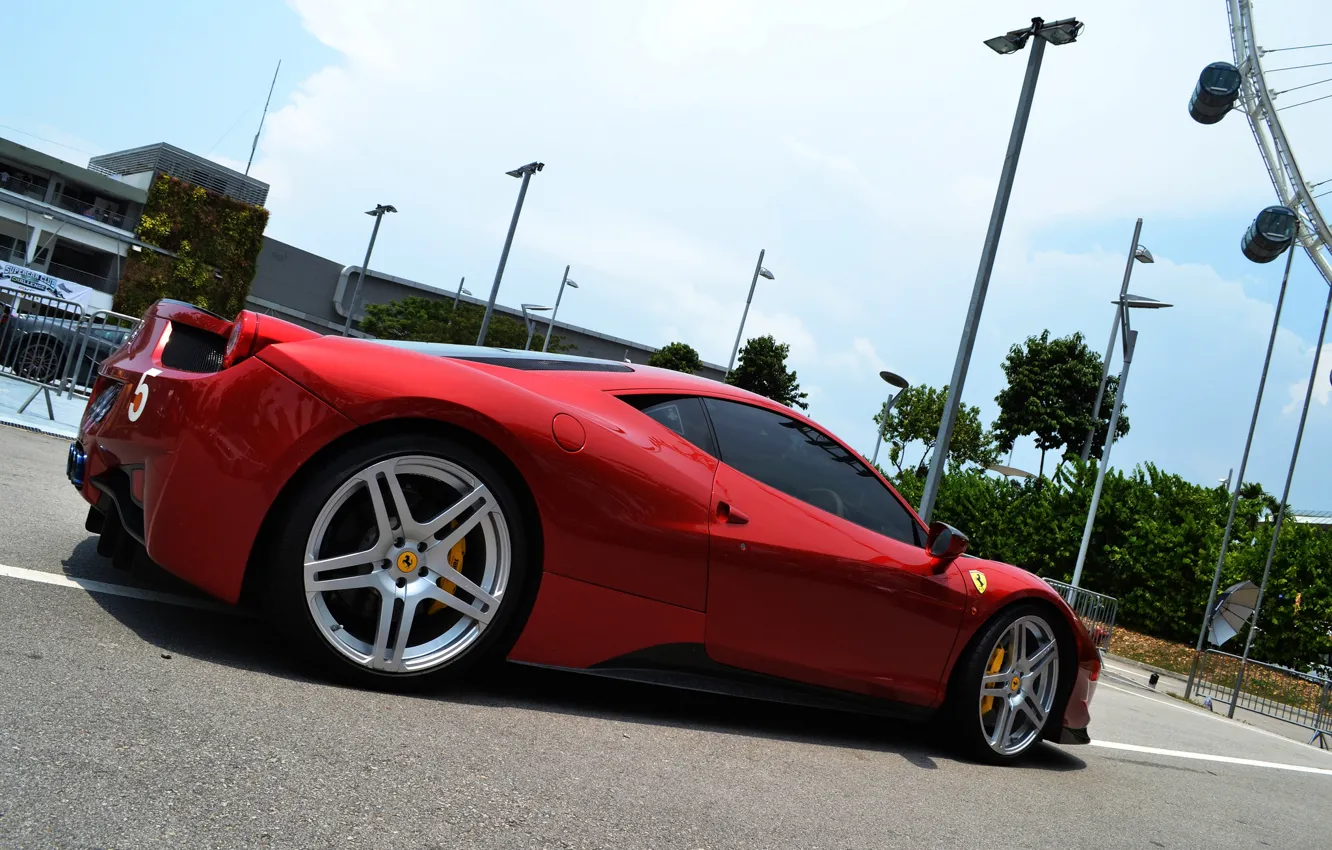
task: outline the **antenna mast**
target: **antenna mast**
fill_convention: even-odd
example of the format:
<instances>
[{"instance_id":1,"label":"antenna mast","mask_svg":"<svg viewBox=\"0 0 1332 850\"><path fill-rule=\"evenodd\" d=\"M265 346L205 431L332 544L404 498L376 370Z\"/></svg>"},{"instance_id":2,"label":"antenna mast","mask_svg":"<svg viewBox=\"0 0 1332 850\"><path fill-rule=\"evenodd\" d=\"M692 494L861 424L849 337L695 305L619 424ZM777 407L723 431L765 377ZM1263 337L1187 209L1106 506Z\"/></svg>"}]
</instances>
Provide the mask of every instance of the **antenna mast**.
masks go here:
<instances>
[{"instance_id":1,"label":"antenna mast","mask_svg":"<svg viewBox=\"0 0 1332 850\"><path fill-rule=\"evenodd\" d=\"M260 123L255 135L245 171L247 177L252 163L264 122L281 64L281 60L279 60L274 75L261 117Z\"/></svg>"}]
</instances>

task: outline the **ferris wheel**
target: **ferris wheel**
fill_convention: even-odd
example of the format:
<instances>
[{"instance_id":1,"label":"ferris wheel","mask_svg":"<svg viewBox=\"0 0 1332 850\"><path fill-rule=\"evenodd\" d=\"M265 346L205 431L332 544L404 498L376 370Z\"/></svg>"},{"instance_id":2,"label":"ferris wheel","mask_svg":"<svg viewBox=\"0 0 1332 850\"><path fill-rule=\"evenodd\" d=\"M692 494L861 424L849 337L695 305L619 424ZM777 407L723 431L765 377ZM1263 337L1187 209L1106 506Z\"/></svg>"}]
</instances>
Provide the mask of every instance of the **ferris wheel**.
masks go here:
<instances>
[{"instance_id":1,"label":"ferris wheel","mask_svg":"<svg viewBox=\"0 0 1332 850\"><path fill-rule=\"evenodd\" d=\"M1292 86L1280 92L1270 87L1265 76L1271 73L1321 67L1332 68L1332 61L1316 61L1305 64L1287 63L1280 67L1264 68L1264 55L1289 50L1326 49L1319 59L1332 60L1332 43L1265 49L1257 43L1251 0L1227 0L1235 69L1239 71L1238 102L1234 108L1245 113L1272 182L1282 205L1293 211L1299 220L1297 239L1328 284L1332 287L1332 234L1318 205L1314 189L1329 180L1311 184L1306 180L1297 161L1289 138L1281 123L1280 111L1332 98L1332 96L1314 92L1277 106L1276 99L1283 94L1332 82L1332 78Z\"/></svg>"}]
</instances>

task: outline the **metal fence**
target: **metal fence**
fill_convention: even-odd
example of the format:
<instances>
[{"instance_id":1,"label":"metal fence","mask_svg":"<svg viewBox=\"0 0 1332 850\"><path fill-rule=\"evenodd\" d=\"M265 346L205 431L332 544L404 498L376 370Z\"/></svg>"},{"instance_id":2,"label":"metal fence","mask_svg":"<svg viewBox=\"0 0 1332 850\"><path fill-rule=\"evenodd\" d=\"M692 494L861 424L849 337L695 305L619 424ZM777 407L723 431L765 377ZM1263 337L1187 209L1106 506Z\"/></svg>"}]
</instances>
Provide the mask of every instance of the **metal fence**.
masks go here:
<instances>
[{"instance_id":1,"label":"metal fence","mask_svg":"<svg viewBox=\"0 0 1332 850\"><path fill-rule=\"evenodd\" d=\"M1203 653L1198 666L1194 693L1198 696L1219 699L1229 705L1234 694L1235 684L1243 668L1241 689L1236 702L1237 707L1310 729L1322 747L1327 747L1326 735L1332 734L1332 679L1251 660L1244 663L1241 657L1209 649Z\"/></svg>"},{"instance_id":2,"label":"metal fence","mask_svg":"<svg viewBox=\"0 0 1332 850\"><path fill-rule=\"evenodd\" d=\"M1044 580L1059 593L1074 611L1086 628L1094 643L1103 651L1109 650L1112 635L1117 613L1117 598L1051 579Z\"/></svg>"},{"instance_id":3,"label":"metal fence","mask_svg":"<svg viewBox=\"0 0 1332 850\"><path fill-rule=\"evenodd\" d=\"M41 393L45 392L48 417L54 419L50 398L51 390L71 397L88 393L97 376L100 363L123 344L137 326L138 320L132 317L104 310L85 312L79 304L52 296L9 287L0 287L0 372L33 385L33 392L20 408L21 413Z\"/></svg>"}]
</instances>

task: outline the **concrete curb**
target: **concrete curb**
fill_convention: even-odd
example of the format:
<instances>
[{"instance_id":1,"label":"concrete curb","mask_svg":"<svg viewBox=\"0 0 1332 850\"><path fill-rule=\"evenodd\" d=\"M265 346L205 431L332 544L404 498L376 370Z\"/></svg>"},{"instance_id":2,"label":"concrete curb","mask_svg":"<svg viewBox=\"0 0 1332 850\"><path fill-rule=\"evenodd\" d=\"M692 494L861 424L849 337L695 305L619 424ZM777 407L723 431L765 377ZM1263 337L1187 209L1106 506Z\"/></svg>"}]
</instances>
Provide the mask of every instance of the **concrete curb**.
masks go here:
<instances>
[{"instance_id":1,"label":"concrete curb","mask_svg":"<svg viewBox=\"0 0 1332 850\"><path fill-rule=\"evenodd\" d=\"M1187 675L1168 670L1131 659L1106 652L1103 657L1118 664L1139 669L1148 672L1154 672L1163 677L1168 677L1183 682L1187 681Z\"/></svg>"},{"instance_id":2,"label":"concrete curb","mask_svg":"<svg viewBox=\"0 0 1332 850\"><path fill-rule=\"evenodd\" d=\"M66 440L76 439L76 429L71 429L74 433L55 430L61 427L59 423L55 423L50 427L42 427L6 414L0 414L0 425L3 425L43 435Z\"/></svg>"}]
</instances>

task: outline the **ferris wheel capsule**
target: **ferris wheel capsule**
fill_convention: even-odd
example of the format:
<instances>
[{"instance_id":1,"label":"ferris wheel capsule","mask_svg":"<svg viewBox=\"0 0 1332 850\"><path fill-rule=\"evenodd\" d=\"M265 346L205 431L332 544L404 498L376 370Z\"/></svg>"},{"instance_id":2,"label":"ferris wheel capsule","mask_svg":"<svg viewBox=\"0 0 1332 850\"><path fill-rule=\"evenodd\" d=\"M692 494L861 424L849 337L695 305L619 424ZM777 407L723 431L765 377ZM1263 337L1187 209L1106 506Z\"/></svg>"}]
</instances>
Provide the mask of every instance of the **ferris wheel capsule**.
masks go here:
<instances>
[{"instance_id":1,"label":"ferris wheel capsule","mask_svg":"<svg viewBox=\"0 0 1332 850\"><path fill-rule=\"evenodd\" d=\"M1239 95L1242 78L1237 67L1227 62L1215 62L1206 66L1201 73L1189 103L1189 114L1196 122L1207 125L1214 124L1222 120L1233 107Z\"/></svg>"},{"instance_id":2,"label":"ferris wheel capsule","mask_svg":"<svg viewBox=\"0 0 1332 850\"><path fill-rule=\"evenodd\" d=\"M1242 251L1249 260L1258 263L1272 262L1294 244L1297 231L1297 218L1295 213L1286 206L1269 206L1261 211L1247 230L1241 242Z\"/></svg>"}]
</instances>

